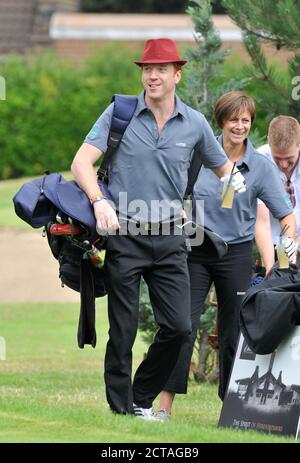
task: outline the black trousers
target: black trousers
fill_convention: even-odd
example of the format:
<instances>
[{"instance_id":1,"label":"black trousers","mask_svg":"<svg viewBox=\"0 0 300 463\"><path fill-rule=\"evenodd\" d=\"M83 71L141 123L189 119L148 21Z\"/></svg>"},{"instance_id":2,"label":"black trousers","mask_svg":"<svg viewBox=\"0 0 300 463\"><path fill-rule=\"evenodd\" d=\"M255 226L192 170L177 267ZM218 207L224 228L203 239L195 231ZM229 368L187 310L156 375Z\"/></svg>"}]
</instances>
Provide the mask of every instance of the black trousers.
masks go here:
<instances>
[{"instance_id":1,"label":"black trousers","mask_svg":"<svg viewBox=\"0 0 300 463\"><path fill-rule=\"evenodd\" d=\"M193 249L188 261L191 289L191 309L192 331L182 346L177 363L165 385L164 390L179 393L186 393L190 364L197 332L206 297L209 292L212 283L214 283L218 302L218 337L220 370L219 379L219 396L223 401L231 371L236 346L239 334L239 313L243 295L249 286L252 272L252 240L244 243L228 245L228 253L221 259L217 258L212 246L206 242L200 247Z\"/></svg>"},{"instance_id":2,"label":"black trousers","mask_svg":"<svg viewBox=\"0 0 300 463\"><path fill-rule=\"evenodd\" d=\"M185 245L185 236L174 235L168 236L117 235L109 237L107 245L106 268L108 292L109 339L107 345L105 359L105 379L107 400L112 410L124 414L133 412L133 402L144 408L150 408L155 397L159 394L175 365L183 341L191 331L189 274L187 264L187 255ZM148 351L147 355L138 368L132 384L132 349L136 336L138 324L140 280L142 275L148 286L155 318L159 328L154 340Z\"/></svg>"}]
</instances>

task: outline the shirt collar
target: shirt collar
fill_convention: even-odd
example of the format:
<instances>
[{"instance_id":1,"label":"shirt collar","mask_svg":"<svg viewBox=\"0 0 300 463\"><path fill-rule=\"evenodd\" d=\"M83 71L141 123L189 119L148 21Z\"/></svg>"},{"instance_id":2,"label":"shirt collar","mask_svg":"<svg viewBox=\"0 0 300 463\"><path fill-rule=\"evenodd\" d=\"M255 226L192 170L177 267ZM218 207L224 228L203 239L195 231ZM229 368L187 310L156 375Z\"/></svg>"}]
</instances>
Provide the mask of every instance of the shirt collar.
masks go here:
<instances>
[{"instance_id":1,"label":"shirt collar","mask_svg":"<svg viewBox=\"0 0 300 463\"><path fill-rule=\"evenodd\" d=\"M248 138L243 142L246 146L246 150L243 157L240 161L237 162L237 167L241 168L242 167L246 166L248 170L250 170L253 159L252 155L255 151L255 150L250 140ZM223 148L223 138L222 134L217 137L217 140Z\"/></svg>"},{"instance_id":2,"label":"shirt collar","mask_svg":"<svg viewBox=\"0 0 300 463\"><path fill-rule=\"evenodd\" d=\"M142 112L148 109L145 102L144 95L144 91L143 91L139 94L138 99L138 101L135 113L135 115L139 115Z\"/></svg>"},{"instance_id":3,"label":"shirt collar","mask_svg":"<svg viewBox=\"0 0 300 463\"><path fill-rule=\"evenodd\" d=\"M177 95L175 95L175 108L173 113L171 117L175 117L179 114L183 116L183 117L187 117L187 112L186 107L185 105ZM143 91L139 94L138 98L137 109L136 107L135 114L136 116L148 109L148 108L145 102L145 97L144 99L145 92Z\"/></svg>"},{"instance_id":4,"label":"shirt collar","mask_svg":"<svg viewBox=\"0 0 300 463\"><path fill-rule=\"evenodd\" d=\"M300 178L300 152L299 155L297 163L294 169L290 178L290 179L292 182L295 181L295 180Z\"/></svg>"},{"instance_id":5,"label":"shirt collar","mask_svg":"<svg viewBox=\"0 0 300 463\"><path fill-rule=\"evenodd\" d=\"M175 105L174 116L180 114L184 117L187 118L187 110L186 106L182 101L176 94L175 96Z\"/></svg>"},{"instance_id":6,"label":"shirt collar","mask_svg":"<svg viewBox=\"0 0 300 463\"><path fill-rule=\"evenodd\" d=\"M293 178L294 173L296 177L300 177L300 154L299 152L299 156L297 164L293 172L292 176Z\"/></svg>"}]
</instances>

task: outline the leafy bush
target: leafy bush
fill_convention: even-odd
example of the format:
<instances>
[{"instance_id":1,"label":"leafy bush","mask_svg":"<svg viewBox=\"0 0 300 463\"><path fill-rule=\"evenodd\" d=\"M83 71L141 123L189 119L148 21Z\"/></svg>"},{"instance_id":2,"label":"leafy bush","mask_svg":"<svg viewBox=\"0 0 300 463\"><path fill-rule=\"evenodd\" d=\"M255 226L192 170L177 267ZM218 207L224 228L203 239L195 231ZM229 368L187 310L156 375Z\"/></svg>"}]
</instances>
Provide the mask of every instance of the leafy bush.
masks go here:
<instances>
[{"instance_id":1,"label":"leafy bush","mask_svg":"<svg viewBox=\"0 0 300 463\"><path fill-rule=\"evenodd\" d=\"M96 50L91 58L78 66L72 65L52 53L23 56L11 54L0 65L0 75L6 79L6 100L0 102L0 148L1 152L0 163L0 179L41 175L45 170L58 171L68 170L75 153L95 121L108 104L113 93L137 94L141 91L140 74L138 67L132 64L136 56L128 47L114 44ZM222 82L231 80L232 76L239 75L243 81L247 76L241 64L229 59L224 62L222 78L215 79L210 92L218 91ZM264 142L267 130L266 112L261 105L258 109L258 116L255 122L256 131L252 130L252 140L256 146ZM183 70L183 79L178 91L185 100L184 86L189 74L189 64ZM244 87L244 91L255 98L256 87L251 82Z\"/></svg>"},{"instance_id":2,"label":"leafy bush","mask_svg":"<svg viewBox=\"0 0 300 463\"><path fill-rule=\"evenodd\" d=\"M4 179L23 176L39 175L47 169L54 171L68 170L75 153L93 124L110 101L112 93L139 93L141 88L139 70L132 62L134 58L131 51L119 45L106 47L100 50L79 68L66 62L50 52L43 55L38 54L25 57L13 54L0 64L0 75L6 79L6 100L0 102L0 148L1 152L0 163L0 179Z\"/></svg>"}]
</instances>

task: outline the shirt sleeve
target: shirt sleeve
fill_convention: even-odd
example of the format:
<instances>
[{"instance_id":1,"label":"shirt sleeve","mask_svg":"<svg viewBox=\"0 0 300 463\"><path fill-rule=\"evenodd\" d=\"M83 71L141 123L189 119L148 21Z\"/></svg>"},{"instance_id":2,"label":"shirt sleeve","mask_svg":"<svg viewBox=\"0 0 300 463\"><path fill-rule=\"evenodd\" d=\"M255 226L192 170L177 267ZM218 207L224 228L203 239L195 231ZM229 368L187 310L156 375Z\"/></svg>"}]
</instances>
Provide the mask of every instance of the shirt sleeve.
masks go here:
<instances>
[{"instance_id":1,"label":"shirt sleeve","mask_svg":"<svg viewBox=\"0 0 300 463\"><path fill-rule=\"evenodd\" d=\"M263 171L263 176L259 177L261 178L260 192L259 190L258 196L266 205L269 209L273 217L280 220L287 215L293 212L293 208L291 202L278 173L275 167L272 162L267 159L265 159ZM264 180L267 179L267 182Z\"/></svg>"},{"instance_id":2,"label":"shirt sleeve","mask_svg":"<svg viewBox=\"0 0 300 463\"><path fill-rule=\"evenodd\" d=\"M202 131L201 136L199 141L195 147L195 151L200 157L205 167L212 169L220 167L224 165L228 160L228 159L222 147L218 142L215 137L213 132L205 117L200 113L201 118L200 122Z\"/></svg>"},{"instance_id":3,"label":"shirt sleeve","mask_svg":"<svg viewBox=\"0 0 300 463\"><path fill-rule=\"evenodd\" d=\"M99 149L103 152L106 152L107 148L107 143L110 126L113 112L113 103L111 103L101 115L95 123L85 138L84 142L92 145Z\"/></svg>"}]
</instances>

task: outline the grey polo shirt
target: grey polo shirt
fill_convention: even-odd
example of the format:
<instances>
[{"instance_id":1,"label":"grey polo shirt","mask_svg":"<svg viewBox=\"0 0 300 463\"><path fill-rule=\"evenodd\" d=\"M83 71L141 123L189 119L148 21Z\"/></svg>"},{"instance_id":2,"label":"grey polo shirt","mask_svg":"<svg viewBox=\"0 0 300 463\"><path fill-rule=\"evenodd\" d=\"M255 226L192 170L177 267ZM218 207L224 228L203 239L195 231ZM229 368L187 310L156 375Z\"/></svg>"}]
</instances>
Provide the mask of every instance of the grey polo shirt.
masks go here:
<instances>
[{"instance_id":1,"label":"grey polo shirt","mask_svg":"<svg viewBox=\"0 0 300 463\"><path fill-rule=\"evenodd\" d=\"M155 118L151 110L147 108L144 98L144 91L139 95L136 111L126 130L109 170L109 191L120 215L128 217L137 222L148 222L169 221L175 219L180 214L188 177L187 173L194 149L196 154L201 156L203 164L209 169L219 167L227 163L227 158L222 148L216 140L208 123L202 114L186 105L176 96L174 112L159 134ZM107 148L107 141L113 109L113 103L102 114L86 137L85 142L90 144L105 152ZM212 173L218 184L219 179Z\"/></svg>"},{"instance_id":2,"label":"grey polo shirt","mask_svg":"<svg viewBox=\"0 0 300 463\"><path fill-rule=\"evenodd\" d=\"M199 217L203 217L203 207L204 209L204 225L209 229L219 234L227 242L233 244L245 242L253 239L256 219L257 207L257 198L260 198L267 206L275 218L280 219L293 212L292 206L283 186L277 171L273 163L268 159L256 151L250 141L246 139L246 150L243 159L237 163L238 168L243 168L242 173L245 177L247 188L245 192L235 194L232 209L221 208L222 185L215 177L210 170L203 167L200 172L196 183L194 187L193 200L193 211L194 219L200 224ZM219 144L222 144L222 137L218 137Z\"/></svg>"}]
</instances>

